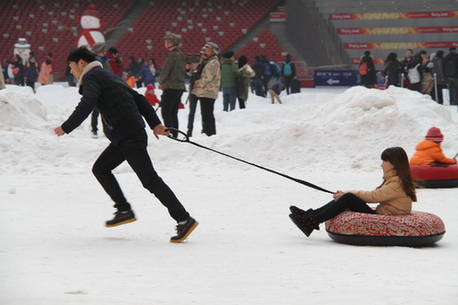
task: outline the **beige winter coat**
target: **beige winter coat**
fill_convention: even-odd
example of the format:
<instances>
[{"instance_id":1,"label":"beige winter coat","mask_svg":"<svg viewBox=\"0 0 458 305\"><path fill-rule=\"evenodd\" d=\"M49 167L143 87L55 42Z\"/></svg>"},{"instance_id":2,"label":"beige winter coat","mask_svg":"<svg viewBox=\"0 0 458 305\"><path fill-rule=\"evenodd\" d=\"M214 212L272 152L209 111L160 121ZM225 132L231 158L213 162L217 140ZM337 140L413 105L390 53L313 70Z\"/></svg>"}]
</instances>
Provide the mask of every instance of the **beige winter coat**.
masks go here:
<instances>
[{"instance_id":1,"label":"beige winter coat","mask_svg":"<svg viewBox=\"0 0 458 305\"><path fill-rule=\"evenodd\" d=\"M3 70L0 74L0 90L3 89L5 89L5 81L3 73Z\"/></svg>"},{"instance_id":2,"label":"beige winter coat","mask_svg":"<svg viewBox=\"0 0 458 305\"><path fill-rule=\"evenodd\" d=\"M198 97L215 99L218 97L218 93L220 89L221 81L221 77L220 73L221 67L219 62L216 56L213 56L208 62L205 66L202 71L201 76L195 83L194 87L191 92Z\"/></svg>"},{"instance_id":3,"label":"beige winter coat","mask_svg":"<svg viewBox=\"0 0 458 305\"><path fill-rule=\"evenodd\" d=\"M392 215L409 214L412 209L412 200L403 190L400 178L397 175L396 171L394 169L384 174L384 183L376 189L372 191L347 191L355 195L367 203L380 203L376 209L376 214L387 215Z\"/></svg>"}]
</instances>

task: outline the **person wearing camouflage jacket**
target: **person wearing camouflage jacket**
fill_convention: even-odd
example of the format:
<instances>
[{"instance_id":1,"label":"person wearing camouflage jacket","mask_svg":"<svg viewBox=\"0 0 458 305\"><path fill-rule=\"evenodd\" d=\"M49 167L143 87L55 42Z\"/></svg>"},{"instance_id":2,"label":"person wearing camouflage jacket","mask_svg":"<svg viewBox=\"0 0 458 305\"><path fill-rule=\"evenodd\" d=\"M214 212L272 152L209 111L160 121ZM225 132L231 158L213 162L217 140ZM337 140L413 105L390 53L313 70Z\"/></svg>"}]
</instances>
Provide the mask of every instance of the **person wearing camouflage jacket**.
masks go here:
<instances>
[{"instance_id":1,"label":"person wearing camouflage jacket","mask_svg":"<svg viewBox=\"0 0 458 305\"><path fill-rule=\"evenodd\" d=\"M220 50L218 46L215 43L209 42L205 46L205 51L208 58L208 62L203 69L199 79L197 79L194 86L191 90L192 94L195 94L200 100L203 130L202 132L209 136L216 134L216 127L214 115L214 103L217 98L221 83L221 76L220 72L221 68L220 63L217 56Z\"/></svg>"}]
</instances>

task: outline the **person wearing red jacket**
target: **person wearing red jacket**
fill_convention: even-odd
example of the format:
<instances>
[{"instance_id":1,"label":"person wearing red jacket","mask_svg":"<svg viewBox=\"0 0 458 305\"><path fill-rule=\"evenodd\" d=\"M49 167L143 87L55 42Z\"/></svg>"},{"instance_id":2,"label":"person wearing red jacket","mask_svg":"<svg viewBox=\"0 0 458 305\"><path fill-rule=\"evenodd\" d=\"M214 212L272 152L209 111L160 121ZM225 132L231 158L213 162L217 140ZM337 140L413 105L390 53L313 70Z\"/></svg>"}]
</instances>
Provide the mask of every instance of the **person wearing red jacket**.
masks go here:
<instances>
[{"instance_id":1,"label":"person wearing red jacket","mask_svg":"<svg viewBox=\"0 0 458 305\"><path fill-rule=\"evenodd\" d=\"M445 164L455 164L458 162L454 159L445 157L443 153L440 145L444 137L441 132L439 128L433 127L428 130L427 134L424 140L417 144L415 153L412 157L410 161L410 165L422 165Z\"/></svg>"},{"instance_id":2,"label":"person wearing red jacket","mask_svg":"<svg viewBox=\"0 0 458 305\"><path fill-rule=\"evenodd\" d=\"M112 73L118 76L121 76L122 69L123 67L122 62L122 58L120 57L119 52L115 47L111 47L106 51L106 55L108 58Z\"/></svg>"},{"instance_id":3,"label":"person wearing red jacket","mask_svg":"<svg viewBox=\"0 0 458 305\"><path fill-rule=\"evenodd\" d=\"M155 89L154 85L150 84L148 84L146 88L145 94L144 94L149 103L153 106L157 105L155 104L160 104L160 101L155 94Z\"/></svg>"}]
</instances>

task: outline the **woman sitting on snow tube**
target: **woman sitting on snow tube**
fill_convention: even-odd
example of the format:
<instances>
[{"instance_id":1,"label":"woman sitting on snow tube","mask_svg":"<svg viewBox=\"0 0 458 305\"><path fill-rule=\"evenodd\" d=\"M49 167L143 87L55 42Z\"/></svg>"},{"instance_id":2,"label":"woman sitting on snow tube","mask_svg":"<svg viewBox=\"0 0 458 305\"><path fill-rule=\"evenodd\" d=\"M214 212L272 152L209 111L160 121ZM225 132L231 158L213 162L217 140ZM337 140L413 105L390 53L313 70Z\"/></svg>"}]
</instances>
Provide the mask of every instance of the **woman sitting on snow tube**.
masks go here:
<instances>
[{"instance_id":1,"label":"woman sitting on snow tube","mask_svg":"<svg viewBox=\"0 0 458 305\"><path fill-rule=\"evenodd\" d=\"M310 236L314 229L319 229L319 224L336 216L348 209L352 211L371 214L392 215L401 215L411 213L412 207L412 202L417 202L415 186L410 169L407 155L403 148L399 147L391 147L383 151L381 155L384 181L379 187L372 191L350 191L346 192L338 191L333 195L334 200L315 210L311 209L305 211L295 206L290 207L291 214L289 216L296 225L306 236ZM380 203L375 210L368 206L367 203L376 203Z\"/></svg>"},{"instance_id":2,"label":"woman sitting on snow tube","mask_svg":"<svg viewBox=\"0 0 458 305\"><path fill-rule=\"evenodd\" d=\"M441 132L439 128L435 127L429 128L429 130L424 140L417 144L415 153L412 157L410 161L410 165L421 165L450 164L455 164L458 162L454 159L445 157L443 153L440 145L444 137Z\"/></svg>"}]
</instances>

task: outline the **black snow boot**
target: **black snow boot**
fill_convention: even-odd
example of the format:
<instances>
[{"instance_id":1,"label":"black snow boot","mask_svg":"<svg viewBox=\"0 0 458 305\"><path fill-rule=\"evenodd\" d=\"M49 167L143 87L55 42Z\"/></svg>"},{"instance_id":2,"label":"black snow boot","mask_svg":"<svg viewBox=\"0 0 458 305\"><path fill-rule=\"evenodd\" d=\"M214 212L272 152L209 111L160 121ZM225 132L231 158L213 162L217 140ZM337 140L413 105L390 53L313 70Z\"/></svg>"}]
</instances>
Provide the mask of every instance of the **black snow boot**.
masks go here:
<instances>
[{"instance_id":1,"label":"black snow boot","mask_svg":"<svg viewBox=\"0 0 458 305\"><path fill-rule=\"evenodd\" d=\"M190 216L185 224L178 224L175 228L175 229L178 235L171 237L170 242L174 243L178 243L184 241L192 232L198 225L199 223L193 218L191 217Z\"/></svg>"},{"instance_id":2,"label":"black snow boot","mask_svg":"<svg viewBox=\"0 0 458 305\"><path fill-rule=\"evenodd\" d=\"M112 220L106 221L106 227L113 227L133 222L137 220L135 217L134 212L131 210L127 211L116 211L115 216Z\"/></svg>"},{"instance_id":3,"label":"black snow boot","mask_svg":"<svg viewBox=\"0 0 458 305\"><path fill-rule=\"evenodd\" d=\"M307 211L305 215L303 217L299 217L293 214L288 215L290 218L297 227L308 237L310 236L314 229L320 230L319 229L319 225L315 220L311 213Z\"/></svg>"},{"instance_id":4,"label":"black snow boot","mask_svg":"<svg viewBox=\"0 0 458 305\"><path fill-rule=\"evenodd\" d=\"M312 220L311 216L312 218L315 214L315 211L312 209L311 208L306 211L303 210L295 206L290 206L290 210L292 214L293 215L298 219L305 218L310 220L311 221L315 221L314 217ZM319 230L319 225L316 225L317 226L313 228L316 230Z\"/></svg>"}]
</instances>

